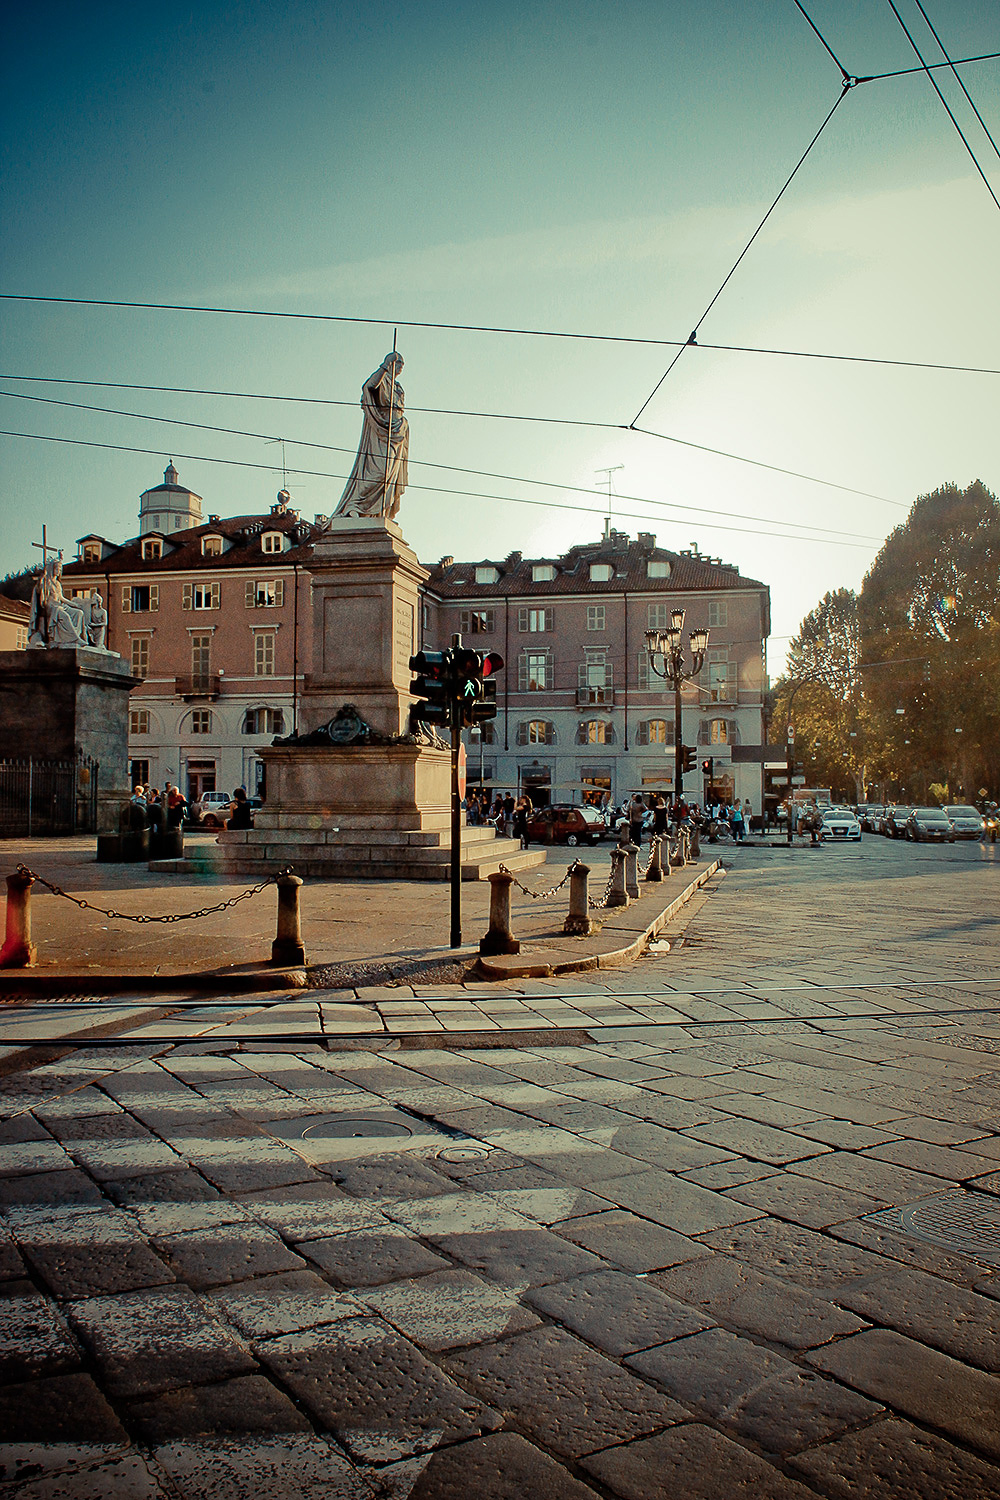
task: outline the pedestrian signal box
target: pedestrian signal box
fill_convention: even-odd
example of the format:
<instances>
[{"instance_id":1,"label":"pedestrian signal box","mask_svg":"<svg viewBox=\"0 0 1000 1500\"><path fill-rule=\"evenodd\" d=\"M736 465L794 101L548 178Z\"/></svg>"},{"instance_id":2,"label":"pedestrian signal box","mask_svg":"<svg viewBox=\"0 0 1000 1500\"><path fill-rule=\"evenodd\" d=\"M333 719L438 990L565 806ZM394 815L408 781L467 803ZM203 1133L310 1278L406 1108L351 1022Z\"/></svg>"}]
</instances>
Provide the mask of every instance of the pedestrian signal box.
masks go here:
<instances>
[{"instance_id":1,"label":"pedestrian signal box","mask_svg":"<svg viewBox=\"0 0 1000 1500\"><path fill-rule=\"evenodd\" d=\"M409 659L410 670L418 675L413 680L410 690L419 701L412 705L410 711L411 727L420 723L448 727L451 721L451 652L420 651Z\"/></svg>"},{"instance_id":2,"label":"pedestrian signal box","mask_svg":"<svg viewBox=\"0 0 1000 1500\"><path fill-rule=\"evenodd\" d=\"M680 769L682 773L688 772L694 769L696 764L696 750L691 747L682 746L680 748Z\"/></svg>"}]
</instances>

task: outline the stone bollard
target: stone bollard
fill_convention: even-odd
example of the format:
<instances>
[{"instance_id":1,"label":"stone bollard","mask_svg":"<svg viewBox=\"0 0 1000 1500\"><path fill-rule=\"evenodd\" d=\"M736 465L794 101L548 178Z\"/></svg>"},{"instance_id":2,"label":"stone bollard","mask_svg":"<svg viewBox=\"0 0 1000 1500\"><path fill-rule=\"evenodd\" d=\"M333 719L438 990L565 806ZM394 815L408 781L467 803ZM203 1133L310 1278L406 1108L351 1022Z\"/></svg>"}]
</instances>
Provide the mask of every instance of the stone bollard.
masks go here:
<instances>
[{"instance_id":1,"label":"stone bollard","mask_svg":"<svg viewBox=\"0 0 1000 1500\"><path fill-rule=\"evenodd\" d=\"M640 894L638 884L638 869L637 862L640 849L638 845L630 843L622 847L625 855L625 887L630 900L637 900Z\"/></svg>"},{"instance_id":2,"label":"stone bollard","mask_svg":"<svg viewBox=\"0 0 1000 1500\"><path fill-rule=\"evenodd\" d=\"M690 859L697 860L701 857L700 840L700 833L699 826L696 822L692 828L690 836Z\"/></svg>"},{"instance_id":3,"label":"stone bollard","mask_svg":"<svg viewBox=\"0 0 1000 1500\"><path fill-rule=\"evenodd\" d=\"M686 830L678 829L675 845L669 859L671 866L675 868L683 868L687 862L687 839Z\"/></svg>"},{"instance_id":4,"label":"stone bollard","mask_svg":"<svg viewBox=\"0 0 1000 1500\"><path fill-rule=\"evenodd\" d=\"M626 849L633 846L619 845L612 853L611 857L612 865L612 872L611 885L606 904L608 908L626 906L631 902L626 889Z\"/></svg>"},{"instance_id":5,"label":"stone bollard","mask_svg":"<svg viewBox=\"0 0 1000 1500\"><path fill-rule=\"evenodd\" d=\"M6 926L4 946L0 952L0 968L13 968L34 966L37 960L37 950L31 941L31 924L30 891L35 877L20 871L7 877Z\"/></svg>"},{"instance_id":6,"label":"stone bollard","mask_svg":"<svg viewBox=\"0 0 1000 1500\"><path fill-rule=\"evenodd\" d=\"M589 881L590 867L578 862L571 868L570 881L570 898L569 911L564 923L563 932L567 935L589 935L594 932L596 924L590 914L589 899Z\"/></svg>"},{"instance_id":7,"label":"stone bollard","mask_svg":"<svg viewBox=\"0 0 1000 1500\"><path fill-rule=\"evenodd\" d=\"M276 938L272 944L270 965L277 966L301 965L307 961L301 934L299 900L299 891L303 883L302 879L285 870L276 879L278 894Z\"/></svg>"},{"instance_id":8,"label":"stone bollard","mask_svg":"<svg viewBox=\"0 0 1000 1500\"><path fill-rule=\"evenodd\" d=\"M662 835L654 835L651 841L650 862L644 878L646 882L661 882L664 878L665 874L669 874L669 866L665 873L662 864Z\"/></svg>"},{"instance_id":9,"label":"stone bollard","mask_svg":"<svg viewBox=\"0 0 1000 1500\"><path fill-rule=\"evenodd\" d=\"M489 875L491 890L489 925L488 933L480 940L479 951L484 956L520 953L520 942L513 936L510 925L510 912L511 890L514 880L511 874L502 871Z\"/></svg>"}]
</instances>

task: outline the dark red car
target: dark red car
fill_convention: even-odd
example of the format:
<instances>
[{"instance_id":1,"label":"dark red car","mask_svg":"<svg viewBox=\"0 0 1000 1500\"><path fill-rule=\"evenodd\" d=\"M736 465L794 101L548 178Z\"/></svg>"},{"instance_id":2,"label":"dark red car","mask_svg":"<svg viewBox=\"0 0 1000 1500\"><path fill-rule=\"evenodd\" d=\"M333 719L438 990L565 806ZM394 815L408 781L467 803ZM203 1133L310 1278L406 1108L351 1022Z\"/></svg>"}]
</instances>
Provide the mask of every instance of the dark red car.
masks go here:
<instances>
[{"instance_id":1,"label":"dark red car","mask_svg":"<svg viewBox=\"0 0 1000 1500\"><path fill-rule=\"evenodd\" d=\"M571 846L582 844L596 844L606 831L607 824L602 814L588 806L552 805L534 811L527 822L527 841L538 843L565 843Z\"/></svg>"}]
</instances>

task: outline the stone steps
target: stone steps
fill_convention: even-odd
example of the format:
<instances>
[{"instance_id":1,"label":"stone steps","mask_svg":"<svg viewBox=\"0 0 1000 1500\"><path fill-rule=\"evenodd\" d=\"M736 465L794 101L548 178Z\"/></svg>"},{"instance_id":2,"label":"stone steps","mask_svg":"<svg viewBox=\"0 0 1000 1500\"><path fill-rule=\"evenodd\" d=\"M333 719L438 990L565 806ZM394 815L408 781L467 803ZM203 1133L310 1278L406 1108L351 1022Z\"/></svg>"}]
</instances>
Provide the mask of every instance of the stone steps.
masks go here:
<instances>
[{"instance_id":1,"label":"stone steps","mask_svg":"<svg viewBox=\"0 0 1000 1500\"><path fill-rule=\"evenodd\" d=\"M183 860L150 860L149 869L157 873L261 876L284 866L293 866L295 873L306 879L371 879L447 881L450 877L450 844L442 836L437 844L408 844L403 834L380 838L376 832L333 843L284 842L281 830L274 830L274 840L235 843L230 835L216 845L191 851ZM462 880L484 880L502 865L513 871L529 870L546 862L544 849L521 849L517 840L482 836L482 829L462 829Z\"/></svg>"}]
</instances>

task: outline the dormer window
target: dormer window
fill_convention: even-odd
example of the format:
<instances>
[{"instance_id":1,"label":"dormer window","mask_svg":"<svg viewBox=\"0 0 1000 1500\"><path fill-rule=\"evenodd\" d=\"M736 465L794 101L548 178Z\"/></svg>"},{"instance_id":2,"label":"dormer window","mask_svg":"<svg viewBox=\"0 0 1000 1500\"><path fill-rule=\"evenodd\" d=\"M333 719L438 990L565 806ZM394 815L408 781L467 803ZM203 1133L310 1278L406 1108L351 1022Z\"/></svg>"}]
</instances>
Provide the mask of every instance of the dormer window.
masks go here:
<instances>
[{"instance_id":1,"label":"dormer window","mask_svg":"<svg viewBox=\"0 0 1000 1500\"><path fill-rule=\"evenodd\" d=\"M499 571L497 567L490 565L478 566L475 569L475 582L478 584L495 584L499 579Z\"/></svg>"},{"instance_id":2,"label":"dormer window","mask_svg":"<svg viewBox=\"0 0 1000 1500\"><path fill-rule=\"evenodd\" d=\"M555 567L551 564L536 564L532 566L532 582L544 582L553 581L555 577Z\"/></svg>"},{"instance_id":3,"label":"dormer window","mask_svg":"<svg viewBox=\"0 0 1000 1500\"><path fill-rule=\"evenodd\" d=\"M606 582L611 580L612 576L612 568L610 564L606 563L591 563L589 572L590 580L596 582Z\"/></svg>"},{"instance_id":4,"label":"dormer window","mask_svg":"<svg viewBox=\"0 0 1000 1500\"><path fill-rule=\"evenodd\" d=\"M670 575L670 563L666 560L650 559L647 563L647 577L652 578L668 578Z\"/></svg>"},{"instance_id":5,"label":"dormer window","mask_svg":"<svg viewBox=\"0 0 1000 1500\"><path fill-rule=\"evenodd\" d=\"M261 542L262 552L266 554L273 554L283 552L284 540L283 533L279 531L273 531L271 532L265 532L262 536Z\"/></svg>"},{"instance_id":6,"label":"dormer window","mask_svg":"<svg viewBox=\"0 0 1000 1500\"><path fill-rule=\"evenodd\" d=\"M162 557L162 541L157 538L145 540L142 545L142 558L144 562L159 561Z\"/></svg>"},{"instance_id":7,"label":"dormer window","mask_svg":"<svg viewBox=\"0 0 1000 1500\"><path fill-rule=\"evenodd\" d=\"M86 564L94 564L101 562L101 547L99 543L95 542L83 543L82 554L82 561Z\"/></svg>"},{"instance_id":8,"label":"dormer window","mask_svg":"<svg viewBox=\"0 0 1000 1500\"><path fill-rule=\"evenodd\" d=\"M204 556L221 556L223 549L223 538L218 535L210 534L202 537L202 552Z\"/></svg>"}]
</instances>

